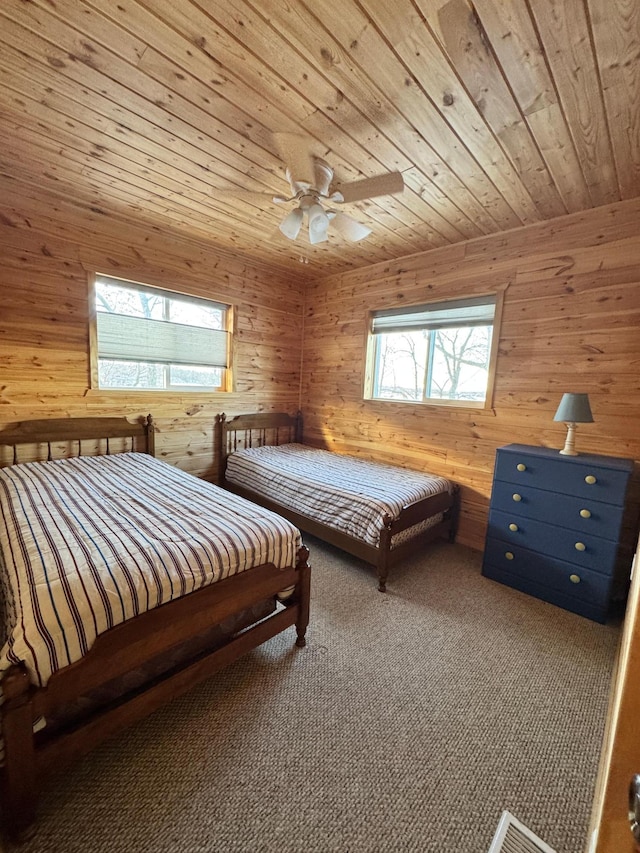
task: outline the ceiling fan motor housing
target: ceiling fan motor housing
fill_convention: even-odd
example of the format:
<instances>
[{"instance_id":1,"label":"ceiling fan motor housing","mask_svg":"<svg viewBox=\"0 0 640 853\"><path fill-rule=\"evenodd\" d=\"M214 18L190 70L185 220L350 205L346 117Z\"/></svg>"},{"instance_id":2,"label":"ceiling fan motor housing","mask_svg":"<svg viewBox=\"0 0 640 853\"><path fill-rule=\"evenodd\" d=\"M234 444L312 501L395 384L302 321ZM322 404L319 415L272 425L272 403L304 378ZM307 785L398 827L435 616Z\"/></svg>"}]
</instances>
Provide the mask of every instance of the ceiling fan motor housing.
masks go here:
<instances>
[{"instance_id":1,"label":"ceiling fan motor housing","mask_svg":"<svg viewBox=\"0 0 640 853\"><path fill-rule=\"evenodd\" d=\"M295 180L289 168L286 169L286 176L290 184L293 195L305 194L311 191L319 196L327 197L329 193L329 188L333 179L334 174L333 170L325 161L315 157L313 161L315 182L313 186L305 181Z\"/></svg>"}]
</instances>

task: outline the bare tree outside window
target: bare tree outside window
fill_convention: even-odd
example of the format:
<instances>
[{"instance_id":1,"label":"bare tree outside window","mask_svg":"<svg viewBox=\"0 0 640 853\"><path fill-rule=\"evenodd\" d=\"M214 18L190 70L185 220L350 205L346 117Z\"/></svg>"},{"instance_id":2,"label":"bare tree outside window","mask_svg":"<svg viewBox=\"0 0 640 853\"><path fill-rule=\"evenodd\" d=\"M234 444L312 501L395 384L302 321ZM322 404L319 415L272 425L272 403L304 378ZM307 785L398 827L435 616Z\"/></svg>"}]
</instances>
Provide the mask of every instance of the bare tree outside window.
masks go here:
<instances>
[{"instance_id":1,"label":"bare tree outside window","mask_svg":"<svg viewBox=\"0 0 640 853\"><path fill-rule=\"evenodd\" d=\"M403 399L416 401L422 398L424 383L426 352L429 333L424 331L405 334L382 335L379 340L378 375L378 386L381 390L381 396L393 399Z\"/></svg>"},{"instance_id":2,"label":"bare tree outside window","mask_svg":"<svg viewBox=\"0 0 640 853\"><path fill-rule=\"evenodd\" d=\"M400 333L381 334L377 336L376 382L374 396L386 399L421 401L432 399L471 400L482 401L485 397L492 330L490 326L475 326L452 329L422 330Z\"/></svg>"},{"instance_id":3,"label":"bare tree outside window","mask_svg":"<svg viewBox=\"0 0 640 853\"><path fill-rule=\"evenodd\" d=\"M429 333L436 337L433 346L431 379L430 386L426 391L425 396L449 399L484 399L486 386L491 342L491 326L436 330Z\"/></svg>"}]
</instances>

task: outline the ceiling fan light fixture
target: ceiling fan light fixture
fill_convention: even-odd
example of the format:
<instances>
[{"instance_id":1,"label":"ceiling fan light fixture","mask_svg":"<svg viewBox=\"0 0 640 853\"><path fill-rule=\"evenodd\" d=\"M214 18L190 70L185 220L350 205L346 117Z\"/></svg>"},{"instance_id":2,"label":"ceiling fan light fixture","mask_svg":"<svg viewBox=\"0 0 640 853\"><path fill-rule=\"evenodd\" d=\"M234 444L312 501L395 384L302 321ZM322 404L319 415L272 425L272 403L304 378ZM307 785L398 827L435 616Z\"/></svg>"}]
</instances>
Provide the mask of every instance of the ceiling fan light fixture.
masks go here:
<instances>
[{"instance_id":1,"label":"ceiling fan light fixture","mask_svg":"<svg viewBox=\"0 0 640 853\"><path fill-rule=\"evenodd\" d=\"M327 234L329 222L329 218L320 204L316 202L308 207L309 230L309 237L310 243L315 244L326 241L329 238Z\"/></svg>"},{"instance_id":2,"label":"ceiling fan light fixture","mask_svg":"<svg viewBox=\"0 0 640 853\"><path fill-rule=\"evenodd\" d=\"M295 240L300 232L303 220L303 213L302 209L298 207L288 213L286 217L282 221L279 226L280 231L290 240Z\"/></svg>"},{"instance_id":3,"label":"ceiling fan light fixture","mask_svg":"<svg viewBox=\"0 0 640 853\"><path fill-rule=\"evenodd\" d=\"M337 230L340 235L350 242L357 242L367 237L372 233L371 229L352 218L340 212L335 212L331 217L333 227Z\"/></svg>"}]
</instances>

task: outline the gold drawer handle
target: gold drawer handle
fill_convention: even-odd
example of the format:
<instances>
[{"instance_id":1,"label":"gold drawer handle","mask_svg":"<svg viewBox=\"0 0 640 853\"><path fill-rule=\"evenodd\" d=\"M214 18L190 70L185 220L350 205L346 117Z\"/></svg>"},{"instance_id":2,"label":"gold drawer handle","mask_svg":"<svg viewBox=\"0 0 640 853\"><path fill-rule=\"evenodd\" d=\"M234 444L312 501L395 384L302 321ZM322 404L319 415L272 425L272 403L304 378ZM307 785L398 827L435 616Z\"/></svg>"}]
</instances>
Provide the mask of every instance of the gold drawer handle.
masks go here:
<instances>
[{"instance_id":1,"label":"gold drawer handle","mask_svg":"<svg viewBox=\"0 0 640 853\"><path fill-rule=\"evenodd\" d=\"M586 547L584 543L580 542L576 542L575 545L575 549L582 552L586 550Z\"/></svg>"},{"instance_id":2,"label":"gold drawer handle","mask_svg":"<svg viewBox=\"0 0 640 853\"><path fill-rule=\"evenodd\" d=\"M514 523L512 523L508 525L509 529L509 530L513 532L517 532L519 529L518 525Z\"/></svg>"},{"instance_id":3,"label":"gold drawer handle","mask_svg":"<svg viewBox=\"0 0 640 853\"><path fill-rule=\"evenodd\" d=\"M514 559L514 555L512 552L508 551L504 553L507 560L512 560Z\"/></svg>"},{"instance_id":4,"label":"gold drawer handle","mask_svg":"<svg viewBox=\"0 0 640 853\"><path fill-rule=\"evenodd\" d=\"M526 464L520 463L516 465L518 471L521 472L525 471L527 468Z\"/></svg>"},{"instance_id":5,"label":"gold drawer handle","mask_svg":"<svg viewBox=\"0 0 640 853\"><path fill-rule=\"evenodd\" d=\"M591 518L591 512L587 509L582 509L579 513L581 517L586 519Z\"/></svg>"},{"instance_id":6,"label":"gold drawer handle","mask_svg":"<svg viewBox=\"0 0 640 853\"><path fill-rule=\"evenodd\" d=\"M587 475L584 479L587 484L595 484L597 481L596 477L592 475Z\"/></svg>"},{"instance_id":7,"label":"gold drawer handle","mask_svg":"<svg viewBox=\"0 0 640 853\"><path fill-rule=\"evenodd\" d=\"M521 495L516 493L517 494L513 494L512 499L516 502L520 502L522 499Z\"/></svg>"},{"instance_id":8,"label":"gold drawer handle","mask_svg":"<svg viewBox=\"0 0 640 853\"><path fill-rule=\"evenodd\" d=\"M571 574L570 577L570 581L575 584L580 583L581 579L579 575L575 574Z\"/></svg>"}]
</instances>

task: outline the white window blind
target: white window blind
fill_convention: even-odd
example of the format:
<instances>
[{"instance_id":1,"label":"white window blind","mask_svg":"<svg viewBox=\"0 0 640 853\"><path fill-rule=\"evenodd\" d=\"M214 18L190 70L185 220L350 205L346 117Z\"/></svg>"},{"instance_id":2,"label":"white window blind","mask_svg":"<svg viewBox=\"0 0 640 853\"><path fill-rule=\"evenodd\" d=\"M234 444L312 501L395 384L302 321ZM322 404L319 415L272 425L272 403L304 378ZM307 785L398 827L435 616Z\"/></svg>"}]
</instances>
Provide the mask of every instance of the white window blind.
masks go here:
<instances>
[{"instance_id":1,"label":"white window blind","mask_svg":"<svg viewBox=\"0 0 640 853\"><path fill-rule=\"evenodd\" d=\"M100 274L96 274L91 292L95 301L95 322L91 353L92 371L98 388L195 391L225 391L231 387L232 338L233 334L232 305Z\"/></svg>"},{"instance_id":2,"label":"white window blind","mask_svg":"<svg viewBox=\"0 0 640 853\"><path fill-rule=\"evenodd\" d=\"M210 329L167 321L128 316L120 314L97 312L98 354L100 358L155 363L217 367L227 368L228 338L230 333L220 330Z\"/></svg>"},{"instance_id":3,"label":"white window blind","mask_svg":"<svg viewBox=\"0 0 640 853\"><path fill-rule=\"evenodd\" d=\"M494 321L496 302L496 296L484 296L465 299L453 300L401 309L391 309L375 312L372 318L372 330L374 334L416 331L423 329L439 329L491 325Z\"/></svg>"}]
</instances>

